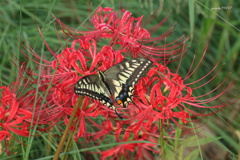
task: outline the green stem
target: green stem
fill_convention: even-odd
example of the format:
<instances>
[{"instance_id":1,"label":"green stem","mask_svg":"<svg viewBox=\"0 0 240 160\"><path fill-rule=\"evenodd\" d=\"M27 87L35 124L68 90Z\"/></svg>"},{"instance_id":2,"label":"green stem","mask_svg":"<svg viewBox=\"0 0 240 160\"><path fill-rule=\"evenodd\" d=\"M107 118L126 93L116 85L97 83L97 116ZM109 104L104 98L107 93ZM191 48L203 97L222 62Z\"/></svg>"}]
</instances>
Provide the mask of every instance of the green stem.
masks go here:
<instances>
[{"instance_id":1,"label":"green stem","mask_svg":"<svg viewBox=\"0 0 240 160\"><path fill-rule=\"evenodd\" d=\"M76 132L71 132L71 134L68 138L65 149L64 148L64 152L67 152L68 151L71 144L72 144L73 137L75 133ZM64 154L63 160L67 160L68 158L68 154L66 154L65 156ZM75 116L75 118L74 121L76 118ZM77 126L77 125L76 124L76 126Z\"/></svg>"},{"instance_id":2,"label":"green stem","mask_svg":"<svg viewBox=\"0 0 240 160\"><path fill-rule=\"evenodd\" d=\"M79 103L83 100L82 96L79 96L79 97L72 113L68 123L66 127L62 137L59 144L55 154L53 160L58 160L63 147L65 141L68 135L68 132L72 124L75 117L76 113L78 109Z\"/></svg>"},{"instance_id":3,"label":"green stem","mask_svg":"<svg viewBox=\"0 0 240 160\"><path fill-rule=\"evenodd\" d=\"M159 122L160 135L159 139L160 143L159 141L160 144L161 152L160 151L161 156L160 156L162 160L165 160L165 156L164 141L164 129L163 128L164 120L160 119Z\"/></svg>"}]
</instances>

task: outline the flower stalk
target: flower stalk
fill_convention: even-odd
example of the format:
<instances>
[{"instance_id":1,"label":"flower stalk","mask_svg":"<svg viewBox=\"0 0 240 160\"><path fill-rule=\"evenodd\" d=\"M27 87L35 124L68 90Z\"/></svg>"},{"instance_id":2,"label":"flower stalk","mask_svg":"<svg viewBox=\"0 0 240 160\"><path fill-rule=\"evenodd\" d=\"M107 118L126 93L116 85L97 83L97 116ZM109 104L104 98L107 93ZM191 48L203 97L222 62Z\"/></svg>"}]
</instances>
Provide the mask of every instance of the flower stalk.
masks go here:
<instances>
[{"instance_id":1,"label":"flower stalk","mask_svg":"<svg viewBox=\"0 0 240 160\"><path fill-rule=\"evenodd\" d=\"M63 134L59 143L53 159L54 160L58 160L61 152L62 152L62 149L68 136L70 129L70 128L73 124L73 122L76 117L77 110L79 109L79 106L82 106L81 103L83 101L83 97L81 96L79 96L79 97L73 111L67 124ZM70 136L69 138L71 138Z\"/></svg>"}]
</instances>

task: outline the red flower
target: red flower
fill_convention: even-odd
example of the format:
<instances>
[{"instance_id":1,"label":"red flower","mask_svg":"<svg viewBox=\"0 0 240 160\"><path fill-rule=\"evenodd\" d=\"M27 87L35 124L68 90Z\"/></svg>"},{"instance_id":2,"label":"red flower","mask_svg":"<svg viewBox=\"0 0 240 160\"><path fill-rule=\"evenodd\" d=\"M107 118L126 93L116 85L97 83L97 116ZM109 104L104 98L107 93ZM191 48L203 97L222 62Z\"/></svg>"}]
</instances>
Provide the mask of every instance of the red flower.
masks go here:
<instances>
[{"instance_id":1,"label":"red flower","mask_svg":"<svg viewBox=\"0 0 240 160\"><path fill-rule=\"evenodd\" d=\"M73 41L71 47L65 49L59 54L54 56L56 58L53 62L44 60L45 63L41 73L43 74L39 75L25 68L25 69L32 80L32 83L38 86L33 92L38 91L38 93L45 95L46 103L42 103L45 100L42 100L41 96L36 99L41 103L36 103L34 111L29 105L29 110L33 111L36 118L33 123L36 124L48 124L52 126L63 119L66 124L68 121L68 116L71 115L72 110L76 103L78 96L74 94L73 89L77 81L82 77L91 74L96 74L98 70L104 71L115 64L121 62L123 59L122 52L121 50L115 51L109 46L103 46L99 52L96 43L94 39L88 39L82 40L83 39L78 39ZM109 115L110 110L115 117L114 111L99 103L99 101L88 101L88 98L84 98L84 106L78 111L77 115L79 116L77 120L81 120L81 125L77 136L81 137L86 130L84 128L85 124L83 120L86 117L95 117L99 115L104 114L105 116ZM32 75L40 77L35 79L34 79ZM99 107L104 109L103 111L99 111ZM93 106L90 108L87 106L91 105ZM76 126L73 126L72 129L76 128ZM49 128L43 129L40 130L46 130ZM33 54L38 58L35 54ZM96 105L92 105L94 103ZM109 110L106 112L105 110Z\"/></svg>"},{"instance_id":2,"label":"red flower","mask_svg":"<svg viewBox=\"0 0 240 160\"><path fill-rule=\"evenodd\" d=\"M115 11L110 8L105 8L99 7L98 9L91 19L93 26L92 31L81 31L71 28L63 23L59 20L57 20L60 25L63 32L70 37L76 39L93 39L97 40L104 39L109 39L109 46L117 47L121 50L123 49L134 58L143 56L151 59L154 55L154 59L164 61L168 63L172 61L179 56L181 56L184 46L186 39L180 38L168 44L165 44L161 46L156 46L156 44L163 40L172 33L171 28L162 35L158 37L151 38L150 29L149 31L141 26L143 16L137 18L133 17L129 11L122 10L122 14L120 15ZM154 28L159 27L163 24L166 19L165 19Z\"/></svg>"},{"instance_id":3,"label":"red flower","mask_svg":"<svg viewBox=\"0 0 240 160\"><path fill-rule=\"evenodd\" d=\"M24 101L22 97L18 98L15 92L10 89L11 84L10 86L0 86L0 90L2 90L2 93L0 99L0 129L1 127L0 134L0 141L5 141L5 146L6 152L9 152L9 146L8 141L14 138L14 134L22 136L29 136L29 128L30 124L28 123L31 119L32 117L32 113L27 110L24 109L22 105L23 101Z\"/></svg>"},{"instance_id":4,"label":"red flower","mask_svg":"<svg viewBox=\"0 0 240 160\"><path fill-rule=\"evenodd\" d=\"M143 122L141 129L138 133L136 133L126 130L123 135L122 131L121 133L116 133L116 138L117 142L123 143L127 143L125 144L120 144L109 149L101 152L101 159L105 159L109 158L111 159L115 159L119 157L123 157L125 159L129 158L132 159L135 157L134 159L138 160L139 159L154 159L153 154L158 154L160 153L159 149L156 144L158 144L158 128L157 124L153 124L149 127L147 129L143 127L144 123ZM139 142L141 141L147 141L151 143L149 143ZM130 144L129 140L130 141L132 142ZM151 152L152 154L149 153Z\"/></svg>"},{"instance_id":5,"label":"red flower","mask_svg":"<svg viewBox=\"0 0 240 160\"><path fill-rule=\"evenodd\" d=\"M216 67L212 70L205 76L194 82L190 83L186 83L187 78L188 78L195 72L197 68L193 70L193 73L189 72L186 78L182 78L179 74L173 73L167 67L157 63L155 63L153 68L149 71L147 76L141 79L135 88L135 95L137 95L134 99L134 101L141 110L134 109L135 106L131 104L129 106L129 115L124 118L128 118L122 123L131 125L131 129L129 128L133 133L138 133L146 119L148 122L146 128L150 127L153 123L159 120L163 120L167 122L170 120L175 123L181 127L178 120L181 120L184 124L188 124L188 122L194 120L191 118L198 119L202 119L202 118L213 114L219 111L223 108L233 103L239 99L231 98L221 104L210 106L211 102L220 97L230 89L234 83L233 82L219 94L212 97L213 98L201 99L204 97L212 93L221 87L228 77L218 86L213 90L207 93L200 96L194 96L193 91L213 81L216 75L205 84L195 88L191 88L190 85L194 84L207 77L213 72ZM204 112L209 109L215 109L214 112L206 113Z\"/></svg>"},{"instance_id":6,"label":"red flower","mask_svg":"<svg viewBox=\"0 0 240 160\"><path fill-rule=\"evenodd\" d=\"M29 134L28 128L28 124L25 122L28 121L32 118L32 113L24 109L20 108L20 103L22 102L22 98L18 99L17 100L16 94L11 92L10 87L11 86L1 86L0 88L2 91L1 103L0 110L0 117L1 121L0 126L2 127L2 131L0 131L2 133L1 136L0 140L2 140L6 138L6 136L10 136L10 131L16 134L23 136L28 136Z\"/></svg>"}]
</instances>

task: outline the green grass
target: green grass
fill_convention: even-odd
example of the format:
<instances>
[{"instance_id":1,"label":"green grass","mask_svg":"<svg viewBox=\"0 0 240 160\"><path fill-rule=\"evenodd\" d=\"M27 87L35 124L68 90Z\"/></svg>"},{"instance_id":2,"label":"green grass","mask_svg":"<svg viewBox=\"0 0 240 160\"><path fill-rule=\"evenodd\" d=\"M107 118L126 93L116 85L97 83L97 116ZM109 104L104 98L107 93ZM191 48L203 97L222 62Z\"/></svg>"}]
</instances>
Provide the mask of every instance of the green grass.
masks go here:
<instances>
[{"instance_id":1,"label":"green grass","mask_svg":"<svg viewBox=\"0 0 240 160\"><path fill-rule=\"evenodd\" d=\"M216 104L234 95L240 98L240 81L238 78L240 74L240 35L240 9L239 11L240 2L235 1L207 0L203 1L185 0L169 1L155 0L157 1L145 0L130 0L123 3L116 0L90 1L77 0L73 1L42 0L40 3L38 0L27 1L3 0L0 5L0 86L8 85L15 81L18 73L16 67L28 59L22 54L22 45L30 45L33 50L41 56L49 60L54 59L45 46L38 30L39 26L45 40L54 52L59 53L66 47L67 43L58 39L57 34L60 34L57 28L55 28L54 21L52 14L59 18L66 24L74 28L83 28L83 25L89 25L89 18L98 6L111 7L115 9L124 8L132 12L134 16L145 16L144 22L145 28L150 28L158 23L169 14L167 21L151 36L159 36L173 25L175 25L173 34L167 40L171 41L178 38L183 35L189 37L188 44L189 46L188 51L181 66L180 73L184 75L191 64L194 54L196 54L196 60L199 60L208 45L207 54L200 68L196 73L189 81L194 81L212 69L213 66L224 56L220 64L225 66L215 80L197 93L193 93L199 95L203 94L212 89L231 72L230 80L236 81L234 87L226 94L217 100ZM166 146L166 159L182 159L199 159L210 159L218 157L223 160L227 157L235 158L239 153L239 140L236 133L240 129L239 102L237 102L227 107L216 115L209 117L204 120L206 124L200 128L202 131L184 137L182 131L178 130L175 138L168 140L170 141ZM0 159L51 159L56 149L60 139L60 135L64 131L53 128L52 130L37 137L30 138L16 137L26 145L14 145L10 147L14 154L7 156L3 153L0 154ZM69 152L69 159L80 159L85 152L80 148L78 143L72 142L73 151ZM146 18L155 13L158 11L150 23L147 23L148 19ZM97 151L96 146L92 146L90 141L88 150ZM108 147L103 144L100 148L107 148L118 144L111 142ZM34 67L34 63L28 60L28 66ZM169 67L174 69L177 66L171 63ZM23 50L24 53L31 58L31 54ZM97 159L96 154L91 157ZM174 156L179 154L179 158ZM180 142L179 139L185 139ZM223 8L219 10L215 8Z\"/></svg>"}]
</instances>

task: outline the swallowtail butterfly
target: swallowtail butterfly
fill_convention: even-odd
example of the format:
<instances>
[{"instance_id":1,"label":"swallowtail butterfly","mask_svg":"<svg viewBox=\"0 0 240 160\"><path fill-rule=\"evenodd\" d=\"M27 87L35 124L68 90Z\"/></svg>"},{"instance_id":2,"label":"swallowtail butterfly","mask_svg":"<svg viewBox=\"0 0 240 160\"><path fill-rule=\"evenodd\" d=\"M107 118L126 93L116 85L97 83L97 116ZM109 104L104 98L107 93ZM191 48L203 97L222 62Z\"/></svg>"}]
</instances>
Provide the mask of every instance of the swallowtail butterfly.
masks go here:
<instances>
[{"instance_id":1,"label":"swallowtail butterfly","mask_svg":"<svg viewBox=\"0 0 240 160\"><path fill-rule=\"evenodd\" d=\"M146 72L150 69L152 65L152 61L145 58L137 58L130 60L125 60L111 67L107 70L103 72L99 71L97 74L91 75L86 76L80 79L76 84L74 90L76 94L81 95L88 96L99 101L110 108L112 108L119 117L122 118L117 112L114 106L114 101L119 105L123 105L123 107L127 107L128 103L132 102L133 93L135 84L139 81L141 77L143 77Z\"/></svg>"}]
</instances>

